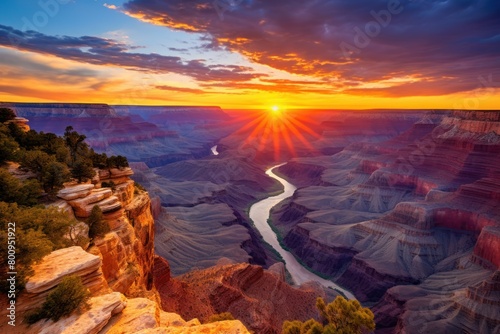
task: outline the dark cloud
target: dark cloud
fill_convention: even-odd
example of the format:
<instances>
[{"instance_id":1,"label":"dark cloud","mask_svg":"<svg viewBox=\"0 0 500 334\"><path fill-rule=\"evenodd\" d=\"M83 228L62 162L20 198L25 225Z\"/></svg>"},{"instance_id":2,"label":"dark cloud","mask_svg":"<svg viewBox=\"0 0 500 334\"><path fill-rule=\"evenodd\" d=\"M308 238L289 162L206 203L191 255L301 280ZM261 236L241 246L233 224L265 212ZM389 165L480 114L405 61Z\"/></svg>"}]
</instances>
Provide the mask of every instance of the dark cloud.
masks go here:
<instances>
[{"instance_id":1,"label":"dark cloud","mask_svg":"<svg viewBox=\"0 0 500 334\"><path fill-rule=\"evenodd\" d=\"M171 51L185 53L189 51L189 49L185 48L179 48L169 47L168 49Z\"/></svg>"},{"instance_id":2,"label":"dark cloud","mask_svg":"<svg viewBox=\"0 0 500 334\"><path fill-rule=\"evenodd\" d=\"M401 83L401 96L408 95L410 88L415 90L414 95L420 95L424 93L445 94L476 89L479 83L477 77L491 74L500 75L500 2L493 0L323 0L306 1L300 0L243 0L231 1L173 0L165 1L131 0L123 6L128 14L137 18L185 31L194 31L206 34L206 48L218 49L223 48L238 52L257 62L294 73L310 75L335 81L354 81L373 82L394 77L409 77L420 78L421 84ZM398 96L398 91L391 88L371 91L392 96Z\"/></svg>"},{"instance_id":3,"label":"dark cloud","mask_svg":"<svg viewBox=\"0 0 500 334\"><path fill-rule=\"evenodd\" d=\"M0 24L0 45L21 50L56 56L65 59L91 64L123 67L128 69L153 73L176 73L189 76L199 81L245 81L265 75L256 73L247 67L221 65L211 66L206 65L203 60L194 60L185 62L179 57L161 55L152 53L148 54L129 52L135 48L111 39L87 36L78 37L60 36L50 36L34 31L23 32Z\"/></svg>"},{"instance_id":4,"label":"dark cloud","mask_svg":"<svg viewBox=\"0 0 500 334\"><path fill-rule=\"evenodd\" d=\"M183 87L178 87L166 85L159 85L154 87L157 89L169 91L187 93L202 94L206 93L206 91L199 89Z\"/></svg>"}]
</instances>

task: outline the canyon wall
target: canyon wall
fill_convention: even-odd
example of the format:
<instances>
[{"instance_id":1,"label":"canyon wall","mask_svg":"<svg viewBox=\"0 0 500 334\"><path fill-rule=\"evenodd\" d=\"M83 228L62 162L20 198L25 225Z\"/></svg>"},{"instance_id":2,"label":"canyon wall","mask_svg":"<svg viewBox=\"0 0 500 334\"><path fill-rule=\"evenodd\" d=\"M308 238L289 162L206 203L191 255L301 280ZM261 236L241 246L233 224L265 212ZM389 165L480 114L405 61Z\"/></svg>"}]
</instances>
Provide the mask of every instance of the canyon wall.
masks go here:
<instances>
[{"instance_id":1,"label":"canyon wall","mask_svg":"<svg viewBox=\"0 0 500 334\"><path fill-rule=\"evenodd\" d=\"M78 132L87 136L86 142L97 151L115 155L124 155L131 161L143 161L152 166L158 166L177 161L202 157L210 154L209 150L215 141L229 132L222 127L208 127L212 125L228 121L229 117L218 107L111 106L104 104L44 103L0 103L0 107L7 107L13 109L18 116L29 119L29 123L32 129L39 131L50 132L62 135L66 127L70 125Z\"/></svg>"},{"instance_id":2,"label":"canyon wall","mask_svg":"<svg viewBox=\"0 0 500 334\"><path fill-rule=\"evenodd\" d=\"M225 312L229 312L242 321L245 326L256 333L280 333L283 321L293 319L305 321L311 318L318 318L318 314L314 306L317 296L327 297L319 284L305 284L299 288L289 286L285 281L285 272L283 264L279 263L266 270L259 266L251 265L247 263L236 264L226 259L222 259L220 264L206 269L192 271L179 277L167 279L169 270L167 262L158 259L159 264L155 266L155 283L161 297L161 305L164 310L177 313L188 319L196 316L203 320L208 319L211 315Z\"/></svg>"},{"instance_id":3,"label":"canyon wall","mask_svg":"<svg viewBox=\"0 0 500 334\"><path fill-rule=\"evenodd\" d=\"M129 168L96 170L96 175L91 181L81 184L70 182L57 194L59 200L50 204L67 213L68 217L83 221L88 218L93 207L97 205L103 213L103 218L111 230L102 237L95 239L85 250L78 246L60 249L53 252L34 265L34 274L29 278L24 291L16 298L16 327L7 326L6 322L1 322L0 329L12 333L156 333L160 331L164 333L249 333L240 321L223 321L211 324L202 324L196 318L186 322L179 314L166 312L161 307L157 291L153 286L153 269L155 264L154 247L155 235L151 201L147 192L138 189L130 178L134 172ZM42 320L30 326L26 325L24 316L42 305L49 293L68 275L78 275L91 294L88 308L56 321ZM79 234L86 235L88 230L82 221L71 233L71 237L76 238ZM2 294L0 302L2 306L1 316L6 318L7 300ZM114 183L114 188L102 187L103 182ZM170 272L160 279L166 282L170 281Z\"/></svg>"},{"instance_id":4,"label":"canyon wall","mask_svg":"<svg viewBox=\"0 0 500 334\"><path fill-rule=\"evenodd\" d=\"M444 332L461 329L466 332L498 332L499 314L490 310L498 307L500 300L497 283L500 219L498 208L500 201L500 111L454 111L427 114L406 131L384 141L379 141L382 136L379 132L371 142L368 134L364 141L348 145L342 152L329 156L295 159L278 171L300 186L293 197L274 209L272 221L283 236L284 244L310 267L332 278L345 287L351 289L360 301L375 303L374 310L380 332L392 332L419 333L423 325ZM447 282L452 282L441 293L435 290ZM336 124L330 124L334 137ZM449 278L440 283L443 277Z\"/></svg>"}]
</instances>

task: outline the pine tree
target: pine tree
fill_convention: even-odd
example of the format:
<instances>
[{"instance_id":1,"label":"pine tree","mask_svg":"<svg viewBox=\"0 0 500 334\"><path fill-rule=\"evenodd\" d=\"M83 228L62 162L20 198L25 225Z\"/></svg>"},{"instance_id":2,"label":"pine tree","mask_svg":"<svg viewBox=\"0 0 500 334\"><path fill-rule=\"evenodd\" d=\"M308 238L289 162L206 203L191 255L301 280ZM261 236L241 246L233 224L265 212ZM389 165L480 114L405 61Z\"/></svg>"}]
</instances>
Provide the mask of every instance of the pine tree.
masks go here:
<instances>
[{"instance_id":1,"label":"pine tree","mask_svg":"<svg viewBox=\"0 0 500 334\"><path fill-rule=\"evenodd\" d=\"M103 216L102 211L99 206L95 205L92 209L91 213L86 222L89 227L89 238L94 239L98 237L103 237L106 233L110 231L109 225L103 220Z\"/></svg>"}]
</instances>

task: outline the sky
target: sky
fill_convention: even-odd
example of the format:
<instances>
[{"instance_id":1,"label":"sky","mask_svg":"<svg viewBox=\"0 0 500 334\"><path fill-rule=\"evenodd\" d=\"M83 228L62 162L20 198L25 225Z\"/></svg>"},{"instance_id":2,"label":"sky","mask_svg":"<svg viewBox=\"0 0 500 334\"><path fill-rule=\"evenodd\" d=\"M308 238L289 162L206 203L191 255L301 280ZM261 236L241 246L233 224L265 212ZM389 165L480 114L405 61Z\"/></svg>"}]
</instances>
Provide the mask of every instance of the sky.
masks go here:
<instances>
[{"instance_id":1,"label":"sky","mask_svg":"<svg viewBox=\"0 0 500 334\"><path fill-rule=\"evenodd\" d=\"M35 102L74 102L159 105L216 105L231 109L289 108L367 109L376 108L442 109L500 109L500 2L494 0L252 0L3 0L0 6L0 101Z\"/></svg>"}]
</instances>

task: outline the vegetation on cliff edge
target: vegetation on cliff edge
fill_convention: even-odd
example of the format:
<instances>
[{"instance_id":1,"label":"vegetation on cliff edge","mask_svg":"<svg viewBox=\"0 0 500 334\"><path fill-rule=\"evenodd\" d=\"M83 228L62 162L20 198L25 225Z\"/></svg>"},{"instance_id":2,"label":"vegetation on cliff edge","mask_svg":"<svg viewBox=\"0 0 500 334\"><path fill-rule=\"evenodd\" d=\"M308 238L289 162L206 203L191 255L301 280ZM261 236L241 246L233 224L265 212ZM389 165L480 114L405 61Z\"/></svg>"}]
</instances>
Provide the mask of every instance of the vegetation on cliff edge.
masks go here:
<instances>
[{"instance_id":1,"label":"vegetation on cliff edge","mask_svg":"<svg viewBox=\"0 0 500 334\"><path fill-rule=\"evenodd\" d=\"M82 282L81 277L74 275L70 276L65 276L57 287L51 292L48 295L42 306L26 316L26 321L31 324L43 319L50 319L57 322L61 317L69 316L73 311L89 307L87 302L90 297L90 293Z\"/></svg>"},{"instance_id":2,"label":"vegetation on cliff edge","mask_svg":"<svg viewBox=\"0 0 500 334\"><path fill-rule=\"evenodd\" d=\"M284 334L360 334L373 331L375 327L374 315L370 309L362 307L357 300L347 300L341 296L337 296L333 302L326 304L322 298L318 298L316 304L322 319L321 323L313 319L304 322L296 321L284 321L282 333Z\"/></svg>"},{"instance_id":3,"label":"vegetation on cliff edge","mask_svg":"<svg viewBox=\"0 0 500 334\"><path fill-rule=\"evenodd\" d=\"M78 230L77 222L55 208L46 208L40 204L55 200L57 192L64 187L64 183L74 178L80 182L86 181L95 175L94 168L120 168L128 166L127 158L120 156L108 156L104 153L100 154L91 149L85 141L86 137L69 126L62 137L51 133L38 132L33 130L24 131L14 123L9 121L16 117L14 112L7 108L0 108L0 252L5 255L0 259L0 291L4 293L10 290L5 276L9 269L8 251L15 252L15 263L13 267L17 273L16 288L17 293L23 289L28 278L33 274L32 265L54 250L74 245L84 244L88 241L74 238L72 231ZM102 222L102 213L99 208L94 209L88 221L92 238L102 236L106 231L107 224ZM12 175L13 171L21 175Z\"/></svg>"}]
</instances>

